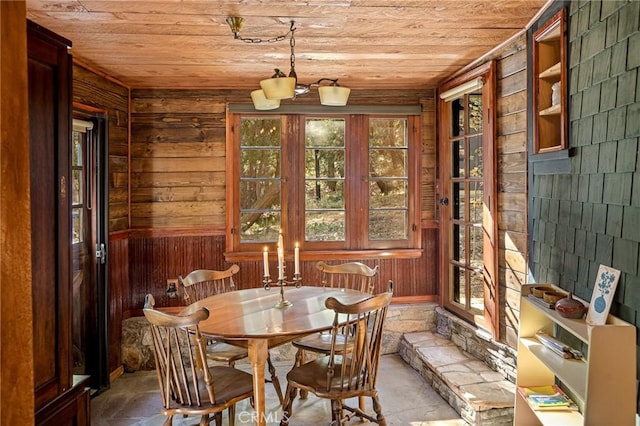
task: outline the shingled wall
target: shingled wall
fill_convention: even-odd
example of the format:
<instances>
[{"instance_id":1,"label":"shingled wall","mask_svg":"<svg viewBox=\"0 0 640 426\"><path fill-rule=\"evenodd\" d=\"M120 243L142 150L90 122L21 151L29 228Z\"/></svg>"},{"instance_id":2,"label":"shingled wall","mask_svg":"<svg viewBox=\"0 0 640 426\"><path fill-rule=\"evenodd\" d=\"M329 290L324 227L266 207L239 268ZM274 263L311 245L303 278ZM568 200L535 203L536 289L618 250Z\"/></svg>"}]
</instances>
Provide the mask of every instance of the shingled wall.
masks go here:
<instances>
[{"instance_id":1,"label":"shingled wall","mask_svg":"<svg viewBox=\"0 0 640 426\"><path fill-rule=\"evenodd\" d=\"M622 271L611 312L637 326L640 322L640 274L639 270L640 238L640 157L638 153L640 130L640 1L573 1L570 6L569 33L569 125L570 129L569 174L534 174L529 197L532 245L531 271L536 282L552 282L586 300L591 300L596 273L601 263Z\"/></svg>"}]
</instances>

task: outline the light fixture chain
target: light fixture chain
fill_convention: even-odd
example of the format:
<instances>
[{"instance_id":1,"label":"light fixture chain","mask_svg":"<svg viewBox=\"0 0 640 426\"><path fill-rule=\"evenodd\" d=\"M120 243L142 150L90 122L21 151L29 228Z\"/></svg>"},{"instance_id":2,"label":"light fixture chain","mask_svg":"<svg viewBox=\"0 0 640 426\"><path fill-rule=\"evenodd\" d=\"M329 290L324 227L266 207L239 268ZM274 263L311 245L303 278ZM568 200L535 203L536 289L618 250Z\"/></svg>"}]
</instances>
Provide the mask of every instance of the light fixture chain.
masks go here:
<instances>
[{"instance_id":1,"label":"light fixture chain","mask_svg":"<svg viewBox=\"0 0 640 426\"><path fill-rule=\"evenodd\" d=\"M231 28L234 35L234 39L242 41L246 43L256 44L263 43L272 43L279 42L285 40L290 34L292 38L295 30L294 25L294 21L291 21L291 25L289 31L285 34L270 38L266 39L258 38L247 37L243 37L239 34L243 24L244 19L240 17L228 17L226 21Z\"/></svg>"},{"instance_id":2,"label":"light fixture chain","mask_svg":"<svg viewBox=\"0 0 640 426\"><path fill-rule=\"evenodd\" d=\"M290 30L287 34L278 36L272 38L266 39L256 38L244 37L237 35L235 38L241 41L248 43L258 44L259 43L273 43L285 40L289 35L291 32Z\"/></svg>"},{"instance_id":3,"label":"light fixture chain","mask_svg":"<svg viewBox=\"0 0 640 426\"><path fill-rule=\"evenodd\" d=\"M290 31L291 34L290 41L291 52L290 57L290 66L292 70L295 70L295 54L294 50L295 46L295 28L293 28L293 20L292 22L292 27Z\"/></svg>"}]
</instances>

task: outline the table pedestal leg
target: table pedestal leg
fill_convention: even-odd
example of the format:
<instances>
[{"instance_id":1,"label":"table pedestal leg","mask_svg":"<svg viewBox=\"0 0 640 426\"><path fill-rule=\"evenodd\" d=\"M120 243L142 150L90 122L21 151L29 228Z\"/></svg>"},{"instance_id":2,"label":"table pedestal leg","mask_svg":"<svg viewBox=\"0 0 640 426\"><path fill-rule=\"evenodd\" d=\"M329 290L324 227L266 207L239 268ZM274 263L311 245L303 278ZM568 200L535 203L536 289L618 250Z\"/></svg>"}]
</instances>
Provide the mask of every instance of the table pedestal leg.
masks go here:
<instances>
[{"instance_id":1,"label":"table pedestal leg","mask_svg":"<svg viewBox=\"0 0 640 426\"><path fill-rule=\"evenodd\" d=\"M248 339L248 354L252 369L253 380L254 398L256 418L256 424L260 426L266 425L265 404L265 365L268 355L268 347L266 339Z\"/></svg>"}]
</instances>

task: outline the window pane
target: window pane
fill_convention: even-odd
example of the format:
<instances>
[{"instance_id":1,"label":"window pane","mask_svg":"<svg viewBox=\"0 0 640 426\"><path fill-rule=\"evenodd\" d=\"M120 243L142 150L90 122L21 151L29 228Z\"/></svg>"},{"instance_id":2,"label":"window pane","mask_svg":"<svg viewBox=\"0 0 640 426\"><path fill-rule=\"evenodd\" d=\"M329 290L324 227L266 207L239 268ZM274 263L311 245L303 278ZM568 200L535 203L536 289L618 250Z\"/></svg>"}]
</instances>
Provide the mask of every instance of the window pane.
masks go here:
<instances>
[{"instance_id":1,"label":"window pane","mask_svg":"<svg viewBox=\"0 0 640 426\"><path fill-rule=\"evenodd\" d=\"M464 306L466 304L465 285L466 281L465 276L466 269L452 265L451 266L451 300Z\"/></svg>"},{"instance_id":2,"label":"window pane","mask_svg":"<svg viewBox=\"0 0 640 426\"><path fill-rule=\"evenodd\" d=\"M480 271L472 271L470 274L470 284L471 298L470 302L471 308L477 310L481 315L484 310L484 288L483 273Z\"/></svg>"},{"instance_id":3,"label":"window pane","mask_svg":"<svg viewBox=\"0 0 640 426\"><path fill-rule=\"evenodd\" d=\"M345 211L325 211L323 212L307 212L305 219L305 241L345 241Z\"/></svg>"},{"instance_id":4,"label":"window pane","mask_svg":"<svg viewBox=\"0 0 640 426\"><path fill-rule=\"evenodd\" d=\"M242 211L247 210L259 211L260 210L280 210L281 203L280 192L280 181L268 180L242 180L240 183L240 207Z\"/></svg>"},{"instance_id":5,"label":"window pane","mask_svg":"<svg viewBox=\"0 0 640 426\"><path fill-rule=\"evenodd\" d=\"M337 177L344 178L345 174L344 149L339 150L333 149L305 149L305 178L333 178Z\"/></svg>"},{"instance_id":6,"label":"window pane","mask_svg":"<svg viewBox=\"0 0 640 426\"><path fill-rule=\"evenodd\" d=\"M470 192L469 190L470 206L470 217L469 221L473 223L482 223L483 205L483 182L479 181L473 181L469 183Z\"/></svg>"},{"instance_id":7,"label":"window pane","mask_svg":"<svg viewBox=\"0 0 640 426\"><path fill-rule=\"evenodd\" d=\"M483 155L482 136L480 135L469 138L469 177L475 178L479 178L483 176Z\"/></svg>"},{"instance_id":8,"label":"window pane","mask_svg":"<svg viewBox=\"0 0 640 426\"><path fill-rule=\"evenodd\" d=\"M83 228L83 208L72 208L72 226L73 234L72 238L74 243L78 243L83 241L83 236L82 232Z\"/></svg>"},{"instance_id":9,"label":"window pane","mask_svg":"<svg viewBox=\"0 0 640 426\"><path fill-rule=\"evenodd\" d=\"M241 147L279 147L281 144L281 123L280 118L244 118L241 120L240 141Z\"/></svg>"},{"instance_id":10,"label":"window pane","mask_svg":"<svg viewBox=\"0 0 640 426\"><path fill-rule=\"evenodd\" d=\"M452 219L466 220L465 209L465 186L464 182L455 182L451 185L453 186L452 196L453 194L452 207Z\"/></svg>"},{"instance_id":11,"label":"window pane","mask_svg":"<svg viewBox=\"0 0 640 426\"><path fill-rule=\"evenodd\" d=\"M478 225L471 225L470 230L469 253L470 251L470 267L476 270L481 271L483 266L483 232L482 227L479 223Z\"/></svg>"},{"instance_id":12,"label":"window pane","mask_svg":"<svg viewBox=\"0 0 640 426\"><path fill-rule=\"evenodd\" d=\"M345 206L344 184L343 180L310 180L306 181L305 200L306 210L330 209L335 210L344 210Z\"/></svg>"},{"instance_id":13,"label":"window pane","mask_svg":"<svg viewBox=\"0 0 640 426\"><path fill-rule=\"evenodd\" d=\"M240 174L241 178L272 178L279 177L280 171L280 150L268 149L241 149L240 156L241 167Z\"/></svg>"},{"instance_id":14,"label":"window pane","mask_svg":"<svg viewBox=\"0 0 640 426\"><path fill-rule=\"evenodd\" d=\"M73 131L72 134L73 143L72 152L72 166L80 167L83 166L82 143L82 133Z\"/></svg>"},{"instance_id":15,"label":"window pane","mask_svg":"<svg viewBox=\"0 0 640 426\"><path fill-rule=\"evenodd\" d=\"M369 239L374 240L401 240L407 238L407 210L372 210L369 214Z\"/></svg>"},{"instance_id":16,"label":"window pane","mask_svg":"<svg viewBox=\"0 0 640 426\"><path fill-rule=\"evenodd\" d=\"M380 179L370 181L370 192L369 205L371 209L382 208L408 208L408 203L407 180Z\"/></svg>"},{"instance_id":17,"label":"window pane","mask_svg":"<svg viewBox=\"0 0 640 426\"><path fill-rule=\"evenodd\" d=\"M465 152L464 145L465 141L464 140L457 140L452 142L452 168L451 172L453 177L465 177Z\"/></svg>"},{"instance_id":18,"label":"window pane","mask_svg":"<svg viewBox=\"0 0 640 426\"><path fill-rule=\"evenodd\" d=\"M407 119L375 118L370 119L369 132L369 143L370 147L407 147Z\"/></svg>"},{"instance_id":19,"label":"window pane","mask_svg":"<svg viewBox=\"0 0 640 426\"><path fill-rule=\"evenodd\" d=\"M369 173L371 177L407 177L407 149L370 149L369 156Z\"/></svg>"},{"instance_id":20,"label":"window pane","mask_svg":"<svg viewBox=\"0 0 640 426\"><path fill-rule=\"evenodd\" d=\"M483 128L482 115L482 94L470 94L468 97L468 118L469 130L470 134L477 133L481 133Z\"/></svg>"},{"instance_id":21,"label":"window pane","mask_svg":"<svg viewBox=\"0 0 640 426\"><path fill-rule=\"evenodd\" d=\"M73 205L83 204L83 169L76 169L72 171L73 186L72 201Z\"/></svg>"},{"instance_id":22,"label":"window pane","mask_svg":"<svg viewBox=\"0 0 640 426\"><path fill-rule=\"evenodd\" d=\"M310 119L306 119L305 126L305 146L308 148L333 147L345 147L345 119L321 118L312 118Z\"/></svg>"},{"instance_id":23,"label":"window pane","mask_svg":"<svg viewBox=\"0 0 640 426\"><path fill-rule=\"evenodd\" d=\"M344 180L307 180L305 187L305 204L306 208L305 217L305 241L344 241L345 237L345 203Z\"/></svg>"},{"instance_id":24,"label":"window pane","mask_svg":"<svg viewBox=\"0 0 640 426\"><path fill-rule=\"evenodd\" d=\"M450 104L451 106L451 126L452 124L451 132L451 136L454 137L464 135L464 113L463 98L453 100Z\"/></svg>"},{"instance_id":25,"label":"window pane","mask_svg":"<svg viewBox=\"0 0 640 426\"><path fill-rule=\"evenodd\" d=\"M459 224L453 224L452 240L452 254L451 258L456 261L462 264L466 264L466 260L465 227Z\"/></svg>"},{"instance_id":26,"label":"window pane","mask_svg":"<svg viewBox=\"0 0 640 426\"><path fill-rule=\"evenodd\" d=\"M277 240L281 228L280 221L281 219L279 210L269 212L243 212L240 216L240 225L241 227L240 240L245 243L252 242L271 242Z\"/></svg>"}]
</instances>

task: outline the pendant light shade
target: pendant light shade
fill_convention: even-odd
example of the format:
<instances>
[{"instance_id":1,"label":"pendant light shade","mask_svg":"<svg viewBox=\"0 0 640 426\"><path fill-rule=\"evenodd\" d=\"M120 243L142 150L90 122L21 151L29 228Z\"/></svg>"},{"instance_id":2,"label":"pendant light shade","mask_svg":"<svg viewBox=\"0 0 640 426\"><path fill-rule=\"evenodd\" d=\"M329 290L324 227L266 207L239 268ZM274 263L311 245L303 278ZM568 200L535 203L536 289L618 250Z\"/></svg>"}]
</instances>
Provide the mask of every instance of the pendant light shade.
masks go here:
<instances>
[{"instance_id":1,"label":"pendant light shade","mask_svg":"<svg viewBox=\"0 0 640 426\"><path fill-rule=\"evenodd\" d=\"M318 87L318 90L321 104L328 106L344 106L347 104L350 92L350 88L343 87L336 85L331 85L327 86L322 86Z\"/></svg>"},{"instance_id":2,"label":"pendant light shade","mask_svg":"<svg viewBox=\"0 0 640 426\"><path fill-rule=\"evenodd\" d=\"M280 100L275 100L267 99L263 90L259 89L251 92L251 96L254 106L255 110L270 110L279 108L280 104Z\"/></svg>"},{"instance_id":3,"label":"pendant light shade","mask_svg":"<svg viewBox=\"0 0 640 426\"><path fill-rule=\"evenodd\" d=\"M289 99L294 97L295 91L296 79L292 77L275 77L259 81L260 85L266 97L271 100Z\"/></svg>"}]
</instances>

